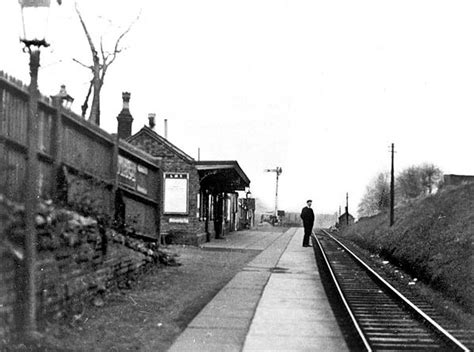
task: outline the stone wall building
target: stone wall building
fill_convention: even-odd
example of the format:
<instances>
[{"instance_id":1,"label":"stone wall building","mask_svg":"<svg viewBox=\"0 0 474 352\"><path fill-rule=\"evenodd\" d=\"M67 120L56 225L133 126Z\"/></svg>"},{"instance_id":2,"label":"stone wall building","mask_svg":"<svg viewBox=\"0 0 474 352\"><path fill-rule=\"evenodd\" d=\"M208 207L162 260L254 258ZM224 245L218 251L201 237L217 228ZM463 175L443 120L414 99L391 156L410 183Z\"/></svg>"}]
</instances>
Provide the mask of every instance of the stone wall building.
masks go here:
<instances>
[{"instance_id":1,"label":"stone wall building","mask_svg":"<svg viewBox=\"0 0 474 352\"><path fill-rule=\"evenodd\" d=\"M349 213L346 212L341 215L340 215L338 219L338 223L339 227L342 227L349 226L353 224L354 224L355 220L354 216L353 216Z\"/></svg>"},{"instance_id":2,"label":"stone wall building","mask_svg":"<svg viewBox=\"0 0 474 352\"><path fill-rule=\"evenodd\" d=\"M238 191L246 191L251 182L235 160L217 161L197 161L155 131L154 113L149 116L150 124L141 128L135 135L130 135L132 119L126 114L117 118L119 122L119 136L127 142L155 157L159 157L161 162L160 217L160 235L162 242L190 244L197 245L223 236L227 233L238 229L239 215Z\"/></svg>"},{"instance_id":3,"label":"stone wall building","mask_svg":"<svg viewBox=\"0 0 474 352\"><path fill-rule=\"evenodd\" d=\"M162 161L161 187L160 234L171 237L179 242L196 244L204 241L206 234L204 224L199 218L198 213L198 196L200 189L200 179L198 171L196 168L194 159L154 131L150 126L144 126L140 131L126 139L127 142L141 149L154 156L160 156ZM189 235L192 234L192 239Z\"/></svg>"}]
</instances>

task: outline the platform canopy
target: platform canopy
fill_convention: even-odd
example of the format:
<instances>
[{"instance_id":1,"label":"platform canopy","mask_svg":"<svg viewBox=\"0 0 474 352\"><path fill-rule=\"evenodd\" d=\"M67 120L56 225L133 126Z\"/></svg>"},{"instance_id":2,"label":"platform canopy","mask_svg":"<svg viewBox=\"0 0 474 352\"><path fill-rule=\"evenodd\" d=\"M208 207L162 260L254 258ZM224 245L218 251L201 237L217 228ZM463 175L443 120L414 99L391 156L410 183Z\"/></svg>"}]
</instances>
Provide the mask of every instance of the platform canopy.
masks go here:
<instances>
[{"instance_id":1,"label":"platform canopy","mask_svg":"<svg viewBox=\"0 0 474 352\"><path fill-rule=\"evenodd\" d=\"M197 161L196 165L200 178L201 188L210 190L212 192L226 192L228 193L238 191L243 191L250 185L250 181L239 165L237 161L231 160L226 161Z\"/></svg>"}]
</instances>

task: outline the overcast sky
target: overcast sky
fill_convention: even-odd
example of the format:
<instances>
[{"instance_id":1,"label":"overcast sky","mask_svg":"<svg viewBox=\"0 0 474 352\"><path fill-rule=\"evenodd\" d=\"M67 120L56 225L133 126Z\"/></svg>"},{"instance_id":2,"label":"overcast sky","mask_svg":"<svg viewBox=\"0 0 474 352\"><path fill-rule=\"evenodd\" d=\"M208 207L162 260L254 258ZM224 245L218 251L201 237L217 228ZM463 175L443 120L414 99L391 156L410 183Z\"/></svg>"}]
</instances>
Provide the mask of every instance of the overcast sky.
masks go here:
<instances>
[{"instance_id":1,"label":"overcast sky","mask_svg":"<svg viewBox=\"0 0 474 352\"><path fill-rule=\"evenodd\" d=\"M168 138L175 144L196 159L200 147L202 160L237 160L250 179L252 193L271 207L274 203L275 175L263 171L268 168L283 167L279 191L279 209L300 210L307 198L312 198L317 212L335 212L345 204L345 193L349 192L351 209L354 213L368 183L379 171L388 171L390 166L389 144L396 143L396 170L425 162L434 163L446 173L474 174L473 152L474 82L474 2L449 0L405 1L228 0L178 0L168 1L76 0L97 42L102 33L106 47L112 48L115 38L141 13L140 17L124 41L126 47L108 71L102 97L101 127L112 133L116 131L116 117L121 109L121 91L131 91L130 109L134 117L133 133L147 123L147 113L157 113L157 132L163 133L163 118L168 118ZM88 44L73 10L73 0L63 0L63 6L53 4L48 38L51 46L43 51L39 83L41 91L47 95L57 94L60 84L66 84L68 91L76 99L72 110L79 112L88 88L90 73L72 60L77 59L87 64L91 62ZM28 83L28 59L19 42L21 23L19 7L17 0L3 0L0 6L0 68Z\"/></svg>"}]
</instances>

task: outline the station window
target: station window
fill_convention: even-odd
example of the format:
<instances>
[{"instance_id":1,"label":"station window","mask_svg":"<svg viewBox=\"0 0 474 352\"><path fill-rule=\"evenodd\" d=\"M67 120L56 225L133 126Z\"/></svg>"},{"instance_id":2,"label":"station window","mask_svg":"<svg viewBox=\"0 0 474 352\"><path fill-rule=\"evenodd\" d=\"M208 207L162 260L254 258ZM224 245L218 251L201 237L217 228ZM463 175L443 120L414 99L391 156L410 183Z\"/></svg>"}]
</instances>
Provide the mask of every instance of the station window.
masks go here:
<instances>
[{"instance_id":1,"label":"station window","mask_svg":"<svg viewBox=\"0 0 474 352\"><path fill-rule=\"evenodd\" d=\"M196 219L197 217L200 221L201 219L201 197L200 193L197 193L196 211Z\"/></svg>"}]
</instances>

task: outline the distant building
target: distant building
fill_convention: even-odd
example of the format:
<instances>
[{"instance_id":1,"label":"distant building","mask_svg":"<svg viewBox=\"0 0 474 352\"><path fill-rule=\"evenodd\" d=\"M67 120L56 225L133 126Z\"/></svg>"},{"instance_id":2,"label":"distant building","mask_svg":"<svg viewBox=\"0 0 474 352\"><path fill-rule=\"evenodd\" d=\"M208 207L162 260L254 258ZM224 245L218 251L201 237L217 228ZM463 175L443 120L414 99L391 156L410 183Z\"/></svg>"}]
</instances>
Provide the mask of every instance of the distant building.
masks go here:
<instances>
[{"instance_id":1,"label":"distant building","mask_svg":"<svg viewBox=\"0 0 474 352\"><path fill-rule=\"evenodd\" d=\"M249 229L255 226L255 215L256 205L255 198L240 198L239 201L239 218L238 229Z\"/></svg>"},{"instance_id":2,"label":"distant building","mask_svg":"<svg viewBox=\"0 0 474 352\"><path fill-rule=\"evenodd\" d=\"M341 227L349 226L355 223L355 218L349 213L346 212L339 216L338 221L338 226Z\"/></svg>"},{"instance_id":3,"label":"distant building","mask_svg":"<svg viewBox=\"0 0 474 352\"><path fill-rule=\"evenodd\" d=\"M461 175L447 174L449 175L444 175L444 186L454 185L458 185L464 183L470 182L474 182L474 176L472 175Z\"/></svg>"},{"instance_id":4,"label":"distant building","mask_svg":"<svg viewBox=\"0 0 474 352\"><path fill-rule=\"evenodd\" d=\"M285 213L281 220L283 226L301 227L302 225L302 221L300 217L300 213L294 212L285 212Z\"/></svg>"}]
</instances>

